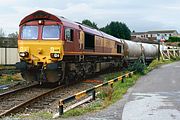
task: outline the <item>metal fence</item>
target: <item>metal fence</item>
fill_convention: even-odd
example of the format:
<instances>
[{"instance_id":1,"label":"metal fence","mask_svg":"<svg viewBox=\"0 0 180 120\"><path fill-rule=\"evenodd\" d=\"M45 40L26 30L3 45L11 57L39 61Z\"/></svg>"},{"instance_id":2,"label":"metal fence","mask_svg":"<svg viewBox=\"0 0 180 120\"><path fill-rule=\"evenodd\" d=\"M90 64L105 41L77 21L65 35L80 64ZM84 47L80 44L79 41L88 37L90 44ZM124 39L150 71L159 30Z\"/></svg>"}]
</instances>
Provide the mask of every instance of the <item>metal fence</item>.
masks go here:
<instances>
[{"instance_id":1,"label":"metal fence","mask_svg":"<svg viewBox=\"0 0 180 120\"><path fill-rule=\"evenodd\" d=\"M95 100L96 92L97 89L102 87L104 86L111 85L112 88L113 86L113 84L118 81L121 81L123 83L125 82L125 78L132 77L132 75L136 72L134 71L131 72L127 73L123 75L110 80L106 82L95 86L89 89L85 90L73 95L68 97L64 99L61 99L59 102L59 113L54 116L54 117L62 115L64 112L63 108L64 104L68 103L75 100L78 100L84 97L85 96L89 96L90 93L90 96L92 92L92 100Z\"/></svg>"},{"instance_id":2,"label":"metal fence","mask_svg":"<svg viewBox=\"0 0 180 120\"><path fill-rule=\"evenodd\" d=\"M19 61L18 50L17 48L0 48L0 65L12 65L17 64L15 63Z\"/></svg>"}]
</instances>

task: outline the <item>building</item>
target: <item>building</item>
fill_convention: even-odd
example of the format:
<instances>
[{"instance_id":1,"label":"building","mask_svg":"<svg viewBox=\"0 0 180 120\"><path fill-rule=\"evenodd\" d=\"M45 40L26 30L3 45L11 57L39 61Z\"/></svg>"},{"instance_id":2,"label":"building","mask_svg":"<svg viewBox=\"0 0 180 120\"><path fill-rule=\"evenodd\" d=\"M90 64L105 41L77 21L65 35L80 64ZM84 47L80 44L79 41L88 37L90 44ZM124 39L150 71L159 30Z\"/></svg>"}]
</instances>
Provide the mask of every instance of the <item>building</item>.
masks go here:
<instances>
[{"instance_id":1,"label":"building","mask_svg":"<svg viewBox=\"0 0 180 120\"><path fill-rule=\"evenodd\" d=\"M162 40L168 40L170 36L178 36L178 32L175 30L162 30L160 31L154 31L140 32L132 32L131 35L131 40L135 40L140 39L146 41L147 40L151 41Z\"/></svg>"}]
</instances>

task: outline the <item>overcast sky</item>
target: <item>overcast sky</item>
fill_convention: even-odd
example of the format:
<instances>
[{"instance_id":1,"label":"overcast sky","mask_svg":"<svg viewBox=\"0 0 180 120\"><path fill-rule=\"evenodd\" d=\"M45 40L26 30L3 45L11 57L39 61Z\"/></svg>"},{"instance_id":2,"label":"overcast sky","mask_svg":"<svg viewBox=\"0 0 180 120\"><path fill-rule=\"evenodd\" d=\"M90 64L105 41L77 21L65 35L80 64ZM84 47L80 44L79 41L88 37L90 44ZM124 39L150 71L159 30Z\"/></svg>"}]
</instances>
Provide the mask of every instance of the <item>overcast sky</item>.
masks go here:
<instances>
[{"instance_id":1,"label":"overcast sky","mask_svg":"<svg viewBox=\"0 0 180 120\"><path fill-rule=\"evenodd\" d=\"M0 5L0 13L1 17L0 22L0 26L6 33L6 34L18 31L18 26L21 19L27 15L37 10L44 10L48 12L52 13L56 15L63 16L71 20L80 22L85 19L88 19L95 22L100 28L104 26L112 21L117 21L124 22L129 27L131 31L134 30L138 32L143 31L155 30L174 29L178 30L180 33L180 0L0 0L1 4Z\"/></svg>"}]
</instances>

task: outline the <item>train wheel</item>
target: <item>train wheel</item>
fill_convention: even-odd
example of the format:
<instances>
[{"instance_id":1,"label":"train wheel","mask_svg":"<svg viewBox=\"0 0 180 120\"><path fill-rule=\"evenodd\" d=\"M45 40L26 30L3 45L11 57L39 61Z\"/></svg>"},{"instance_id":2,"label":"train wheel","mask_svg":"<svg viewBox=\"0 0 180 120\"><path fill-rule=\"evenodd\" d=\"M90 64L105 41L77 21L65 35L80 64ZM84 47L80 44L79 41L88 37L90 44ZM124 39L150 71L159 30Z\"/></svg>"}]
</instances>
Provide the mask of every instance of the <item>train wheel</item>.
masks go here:
<instances>
[{"instance_id":1,"label":"train wheel","mask_svg":"<svg viewBox=\"0 0 180 120\"><path fill-rule=\"evenodd\" d=\"M78 77L77 79L77 75L75 71L69 71L68 73L67 71L65 82L66 86L67 85L71 84L71 81L73 83L77 81Z\"/></svg>"},{"instance_id":2,"label":"train wheel","mask_svg":"<svg viewBox=\"0 0 180 120\"><path fill-rule=\"evenodd\" d=\"M85 74L88 76L92 75L94 71L94 67L92 63L89 62L84 65Z\"/></svg>"},{"instance_id":3,"label":"train wheel","mask_svg":"<svg viewBox=\"0 0 180 120\"><path fill-rule=\"evenodd\" d=\"M78 68L77 72L78 70L77 75L77 80L79 81L85 79L86 77L85 71L84 64L82 64L78 66Z\"/></svg>"}]
</instances>

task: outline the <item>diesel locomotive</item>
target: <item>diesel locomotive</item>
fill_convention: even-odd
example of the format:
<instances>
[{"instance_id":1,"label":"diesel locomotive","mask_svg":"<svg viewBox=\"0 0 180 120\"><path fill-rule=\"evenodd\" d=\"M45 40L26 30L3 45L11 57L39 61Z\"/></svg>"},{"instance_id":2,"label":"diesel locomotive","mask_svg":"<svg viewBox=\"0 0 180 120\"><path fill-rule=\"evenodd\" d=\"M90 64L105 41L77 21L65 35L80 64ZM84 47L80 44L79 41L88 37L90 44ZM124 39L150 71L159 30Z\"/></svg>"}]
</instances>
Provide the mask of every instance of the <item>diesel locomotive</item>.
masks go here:
<instances>
[{"instance_id":1,"label":"diesel locomotive","mask_svg":"<svg viewBox=\"0 0 180 120\"><path fill-rule=\"evenodd\" d=\"M68 84L71 81L75 81L83 78L97 72L107 69L111 67L120 67L124 61L133 61L141 58L145 61L150 61L154 59L157 55L158 50L156 45L144 43L137 43L132 41L120 39L114 37L103 32L89 27L76 22L73 22L63 17L60 17L41 10L39 10L22 19L19 26L18 47L20 59L20 62L16 64L17 68L21 70L22 75L25 80L44 82L57 82L62 83L64 82Z\"/></svg>"}]
</instances>

